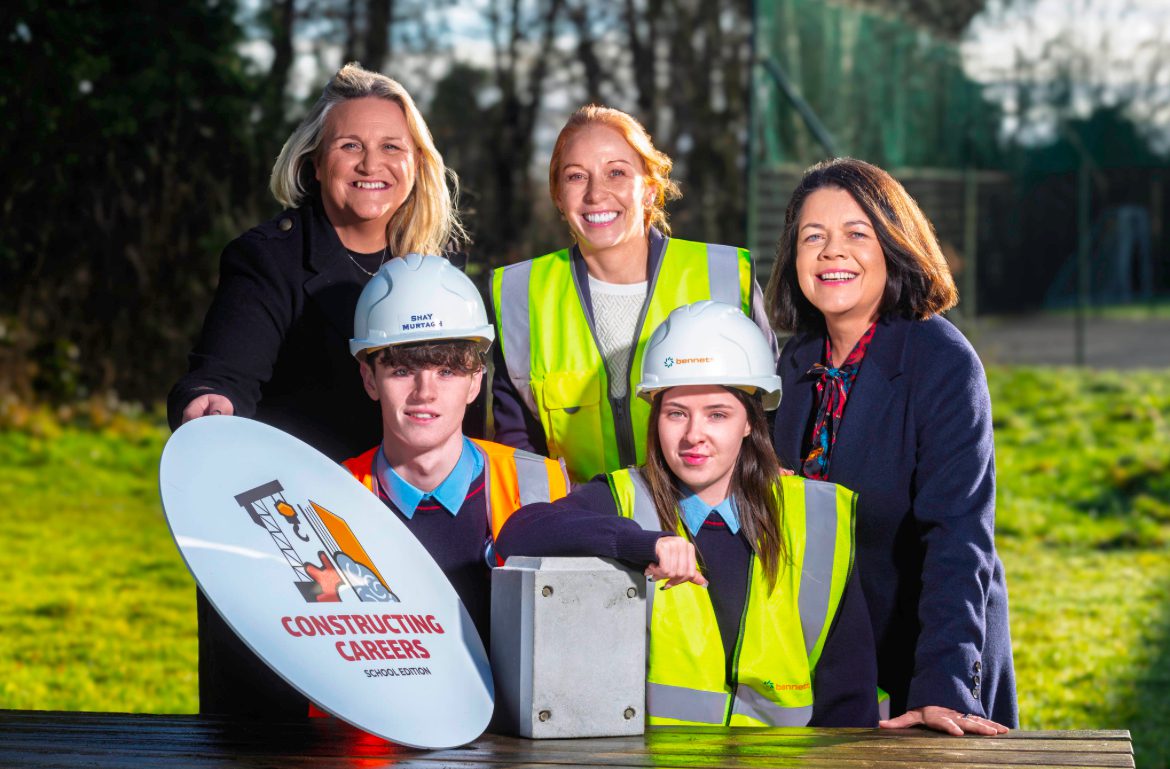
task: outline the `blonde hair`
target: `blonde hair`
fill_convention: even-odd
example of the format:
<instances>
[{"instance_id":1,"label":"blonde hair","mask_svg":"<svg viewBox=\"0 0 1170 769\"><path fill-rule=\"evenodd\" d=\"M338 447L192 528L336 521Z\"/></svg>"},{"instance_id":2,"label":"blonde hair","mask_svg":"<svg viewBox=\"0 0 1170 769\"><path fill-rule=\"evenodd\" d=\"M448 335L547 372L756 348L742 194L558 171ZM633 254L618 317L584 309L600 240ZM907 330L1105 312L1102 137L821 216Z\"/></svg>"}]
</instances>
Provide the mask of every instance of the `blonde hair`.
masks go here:
<instances>
[{"instance_id":1,"label":"blonde hair","mask_svg":"<svg viewBox=\"0 0 1170 769\"><path fill-rule=\"evenodd\" d=\"M446 168L441 155L435 147L430 131L410 95L400 83L382 74L366 70L356 63L348 63L331 78L316 102L285 143L273 167L270 183L270 191L283 206L291 208L299 206L310 196L313 162L322 142L327 116L336 105L351 99L377 97L395 103L403 110L409 132L416 147L416 172L414 188L387 224L387 243L395 256L409 253L440 254L452 239L461 240L466 238L453 201L458 191L458 179L454 172Z\"/></svg>"},{"instance_id":2,"label":"blonde hair","mask_svg":"<svg viewBox=\"0 0 1170 769\"><path fill-rule=\"evenodd\" d=\"M655 147L649 134L639 121L625 112L612 108L594 104L590 104L579 109L570 117L557 138L549 163L549 189L553 203L557 206L562 184L560 169L568 142L580 131L593 124L602 124L619 132L630 146L642 159L645 170L645 178L655 191L654 199L645 208L645 226L654 226L668 236L671 232L665 209L665 201L679 199L681 195L678 185L669 178L673 163L672 159Z\"/></svg>"}]
</instances>

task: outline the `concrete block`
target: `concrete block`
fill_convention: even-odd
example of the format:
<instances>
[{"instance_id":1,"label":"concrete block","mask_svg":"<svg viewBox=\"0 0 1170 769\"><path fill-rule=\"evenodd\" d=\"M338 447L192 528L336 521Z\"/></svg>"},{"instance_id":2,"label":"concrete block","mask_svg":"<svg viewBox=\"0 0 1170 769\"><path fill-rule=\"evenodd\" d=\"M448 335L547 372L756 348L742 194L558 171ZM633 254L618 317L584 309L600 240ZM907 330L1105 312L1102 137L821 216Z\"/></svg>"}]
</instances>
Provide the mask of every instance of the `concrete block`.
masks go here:
<instances>
[{"instance_id":1,"label":"concrete block","mask_svg":"<svg viewBox=\"0 0 1170 769\"><path fill-rule=\"evenodd\" d=\"M645 732L646 578L612 561L594 558L555 558L511 557L504 566L492 570L491 658L495 681L496 705L492 729L535 739L636 735Z\"/></svg>"}]
</instances>

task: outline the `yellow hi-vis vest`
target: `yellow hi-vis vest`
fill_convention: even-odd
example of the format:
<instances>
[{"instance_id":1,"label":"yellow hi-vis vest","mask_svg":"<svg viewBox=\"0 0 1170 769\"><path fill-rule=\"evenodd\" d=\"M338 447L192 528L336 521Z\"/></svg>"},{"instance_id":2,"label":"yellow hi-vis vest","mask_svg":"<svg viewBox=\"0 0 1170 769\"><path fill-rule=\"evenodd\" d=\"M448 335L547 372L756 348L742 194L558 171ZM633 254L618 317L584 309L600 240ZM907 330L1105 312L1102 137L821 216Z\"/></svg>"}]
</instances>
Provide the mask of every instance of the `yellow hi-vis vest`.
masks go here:
<instances>
[{"instance_id":1,"label":"yellow hi-vis vest","mask_svg":"<svg viewBox=\"0 0 1170 769\"><path fill-rule=\"evenodd\" d=\"M813 674L853 567L856 494L838 485L789 475L780 479L783 508L782 536L786 544L790 562L781 564L775 585L770 591L760 560L752 553L747 593L734 656L732 680L727 680L725 653L708 590L687 582L666 591L649 590L648 629L647 722L651 725L805 726L813 715ZM609 474L610 486L621 515L634 519L645 530L661 530L652 499L639 470L629 469ZM680 521L678 535L687 536Z\"/></svg>"},{"instance_id":2,"label":"yellow hi-vis vest","mask_svg":"<svg viewBox=\"0 0 1170 769\"><path fill-rule=\"evenodd\" d=\"M585 482L595 475L644 462L650 405L635 396L645 345L655 329L675 307L710 298L739 307L750 317L753 279L750 255L746 249L669 238L654 275L649 276L647 298L637 325L636 344L631 351L626 397L612 400L609 395L609 375L590 322L568 249L499 269L493 273L493 300L499 342L510 378L530 412L541 422L550 456L564 458L573 483Z\"/></svg>"},{"instance_id":3,"label":"yellow hi-vis vest","mask_svg":"<svg viewBox=\"0 0 1170 769\"><path fill-rule=\"evenodd\" d=\"M485 440L471 439L473 443L483 451L486 458L485 490L492 541L496 539L503 525L510 515L522 506L537 502L552 502L566 495L568 488L568 480L563 465L558 461ZM355 478L372 491L376 491L374 465L380 443L359 456L347 460L342 464Z\"/></svg>"}]
</instances>

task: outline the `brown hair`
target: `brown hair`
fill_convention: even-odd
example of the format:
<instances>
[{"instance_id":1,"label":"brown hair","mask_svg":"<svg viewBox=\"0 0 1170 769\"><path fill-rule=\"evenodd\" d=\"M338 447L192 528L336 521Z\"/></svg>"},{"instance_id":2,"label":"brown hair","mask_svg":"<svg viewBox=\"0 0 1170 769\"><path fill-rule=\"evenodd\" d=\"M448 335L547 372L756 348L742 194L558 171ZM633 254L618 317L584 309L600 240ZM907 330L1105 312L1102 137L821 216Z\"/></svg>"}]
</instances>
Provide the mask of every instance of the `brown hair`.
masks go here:
<instances>
[{"instance_id":1,"label":"brown hair","mask_svg":"<svg viewBox=\"0 0 1170 769\"><path fill-rule=\"evenodd\" d=\"M655 188L655 198L645 208L645 227L654 226L668 236L671 232L665 209L666 201L682 197L678 185L668 178L674 162L670 157L654 147L651 137L639 121L623 111L590 103L572 114L558 136L549 162L549 190L554 206L559 206L558 201L562 185L561 171L565 150L570 139L583 129L594 124L600 124L617 130L643 161L646 181Z\"/></svg>"},{"instance_id":2,"label":"brown hair","mask_svg":"<svg viewBox=\"0 0 1170 769\"><path fill-rule=\"evenodd\" d=\"M745 407L751 432L744 438L732 473L729 491L737 506L741 530L762 564L770 586L774 586L781 561L788 562L786 545L780 533L783 519L782 494L780 484L780 466L769 438L770 433L760 397L750 395L736 388L726 387ZM676 532L679 521L678 507L685 494L680 481L667 464L659 440L657 427L664 391L655 395L650 416L647 443L647 458L642 470L664 531Z\"/></svg>"},{"instance_id":3,"label":"brown hair","mask_svg":"<svg viewBox=\"0 0 1170 769\"><path fill-rule=\"evenodd\" d=\"M821 162L807 169L789 201L775 264L765 292L770 322L779 330L798 333L824 329L824 318L802 293L796 273L796 246L801 209L810 194L824 188L836 188L848 192L866 214L873 226L886 261L887 281L878 312L882 316L896 314L909 318L924 319L953 307L958 301L957 289L940 247L932 225L914 200L890 174L874 165L851 158L838 158Z\"/></svg>"},{"instance_id":4,"label":"brown hair","mask_svg":"<svg viewBox=\"0 0 1170 769\"><path fill-rule=\"evenodd\" d=\"M366 358L366 362L374 369L379 364L385 367L402 367L412 370L428 368L449 368L463 375L470 375L482 369L485 364L485 355L476 341L456 339L449 340L390 346L371 351Z\"/></svg>"}]
</instances>

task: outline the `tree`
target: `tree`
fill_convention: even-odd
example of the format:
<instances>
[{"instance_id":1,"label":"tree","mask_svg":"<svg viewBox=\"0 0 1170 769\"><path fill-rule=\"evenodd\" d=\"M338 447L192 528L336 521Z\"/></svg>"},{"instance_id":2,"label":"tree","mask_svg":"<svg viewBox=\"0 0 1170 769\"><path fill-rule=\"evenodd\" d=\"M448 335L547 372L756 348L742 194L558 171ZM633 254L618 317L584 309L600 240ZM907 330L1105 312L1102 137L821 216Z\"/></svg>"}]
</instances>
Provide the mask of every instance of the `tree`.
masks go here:
<instances>
[{"instance_id":1,"label":"tree","mask_svg":"<svg viewBox=\"0 0 1170 769\"><path fill-rule=\"evenodd\" d=\"M1053 142L1070 120L1084 120L1099 110L1115 110L1138 126L1148 145L1161 154L1170 153L1170 41L1170 9L1163 3L1146 0L1004 0L991 4L973 21L963 47L966 68L971 77L984 84L986 97L1002 109L1001 137L1026 145Z\"/></svg>"},{"instance_id":2,"label":"tree","mask_svg":"<svg viewBox=\"0 0 1170 769\"><path fill-rule=\"evenodd\" d=\"M68 397L89 390L117 389L132 398L160 398L177 372L206 304L216 251L246 221L255 220L259 207L254 191L263 188L267 170L257 156L250 116L256 88L235 48L242 38L230 5L209 3L162 5L138 2L118 4L71 0L51 4L22 0L10 12L10 39L0 56L0 138L6 148L0 165L6 184L0 194L0 281L4 298L0 318L6 331L0 350L0 390Z\"/></svg>"},{"instance_id":3,"label":"tree","mask_svg":"<svg viewBox=\"0 0 1170 769\"><path fill-rule=\"evenodd\" d=\"M744 243L745 199L743 162L747 127L747 89L751 68L751 7L747 1L717 4L687 0L672 0L664 10L663 28L669 44L669 87L659 99L668 106L671 129L664 143L675 157L684 197L676 208L675 221L683 237L721 242Z\"/></svg>"},{"instance_id":4,"label":"tree","mask_svg":"<svg viewBox=\"0 0 1170 769\"><path fill-rule=\"evenodd\" d=\"M484 179L491 184L490 194L484 186L479 189L478 215L474 224L477 254L485 256L490 264L502 264L530 257L528 237L534 202L532 168L535 130L539 111L543 103L550 63L554 58L554 39L562 21L563 0L491 0L484 11L493 48L493 61L489 76L494 98L483 113L486 120L481 134L490 147Z\"/></svg>"},{"instance_id":5,"label":"tree","mask_svg":"<svg viewBox=\"0 0 1170 769\"><path fill-rule=\"evenodd\" d=\"M544 157L536 158L535 138L548 94L557 93L557 104L571 108L596 100L633 113L647 126L657 145L673 157L687 197L673 211L683 236L742 243L744 214L742 154L746 127L746 93L749 63L750 8L745 0L724 6L692 0L628 0L620 7L604 7L578 0L494 0L485 7L485 25L492 43L492 65L484 72L466 64L452 68L438 86L429 113L441 147L463 179L477 258L495 265L526 258L565 241L564 227L546 220ZM544 125L546 142L559 130L564 114L558 111L555 124ZM475 130L468 132L468 110L473 109Z\"/></svg>"}]
</instances>

